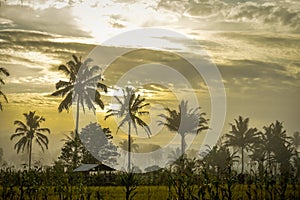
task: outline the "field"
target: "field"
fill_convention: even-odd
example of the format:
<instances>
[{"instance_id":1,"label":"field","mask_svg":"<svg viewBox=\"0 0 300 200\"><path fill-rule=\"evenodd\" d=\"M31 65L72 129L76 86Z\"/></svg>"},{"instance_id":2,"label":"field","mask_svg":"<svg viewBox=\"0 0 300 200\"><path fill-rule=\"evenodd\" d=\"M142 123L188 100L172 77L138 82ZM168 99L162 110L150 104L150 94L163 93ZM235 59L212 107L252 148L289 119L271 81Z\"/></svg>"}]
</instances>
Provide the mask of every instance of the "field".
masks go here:
<instances>
[{"instance_id":1,"label":"field","mask_svg":"<svg viewBox=\"0 0 300 200\"><path fill-rule=\"evenodd\" d=\"M53 187L37 187L35 191L31 190L31 196L26 189L25 187L23 196L21 196L19 188L15 187L8 189L4 192L2 187L0 191L1 196L0 199L46 199L50 200L63 199L76 199L99 200L99 199L106 200L121 200L125 199L125 192L124 187L120 186L74 186L72 187L64 188L64 193L60 193ZM232 199L244 199L248 200L255 199L281 199L277 192L280 190L280 186L274 187L272 195L268 197L269 194L265 190L257 189L255 185L235 185L232 192L233 194ZM169 192L169 188L166 186L140 186L135 190L136 194L133 199L151 200L155 200L176 199L174 195L174 189ZM287 186L286 196L285 199L299 199L300 195L300 185L298 184L294 190L292 185ZM204 197L200 198L196 191L193 199L214 199L211 192L206 186L206 192ZM220 199L229 199L227 197L220 195ZM227 185L221 185L219 188L227 188ZM212 190L216 191L215 186ZM222 189L219 191L221 195ZM6 193L6 196L3 194Z\"/></svg>"}]
</instances>

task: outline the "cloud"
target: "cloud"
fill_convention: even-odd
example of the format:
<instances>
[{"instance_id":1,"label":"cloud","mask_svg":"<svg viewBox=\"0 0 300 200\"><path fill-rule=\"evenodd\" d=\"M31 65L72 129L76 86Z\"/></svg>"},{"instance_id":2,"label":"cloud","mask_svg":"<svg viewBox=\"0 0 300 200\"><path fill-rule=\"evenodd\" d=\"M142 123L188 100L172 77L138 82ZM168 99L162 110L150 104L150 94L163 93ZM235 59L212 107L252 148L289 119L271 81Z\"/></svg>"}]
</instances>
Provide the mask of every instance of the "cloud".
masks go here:
<instances>
[{"instance_id":1,"label":"cloud","mask_svg":"<svg viewBox=\"0 0 300 200\"><path fill-rule=\"evenodd\" d=\"M11 74L7 79L7 84L5 88L5 92L19 92L23 91L32 92L42 92L54 90L54 84L62 75L57 72L57 66L62 63L64 63L71 59L71 54L76 54L79 56L85 56L95 45L83 44L75 41L77 39L68 38L69 42L65 42L65 36L38 31L14 29L5 29L0 31L0 44L2 48L0 50L0 65L7 68Z\"/></svg>"},{"instance_id":2,"label":"cloud","mask_svg":"<svg viewBox=\"0 0 300 200\"><path fill-rule=\"evenodd\" d=\"M299 25L300 17L300 10L295 10L289 7L284 7L280 4L268 4L248 3L244 3L231 8L231 9L226 18L228 20L232 20L240 22L252 22L256 24L261 24L271 27L276 30L280 31L284 31L287 29L293 32L300 33L300 23Z\"/></svg>"},{"instance_id":3,"label":"cloud","mask_svg":"<svg viewBox=\"0 0 300 200\"><path fill-rule=\"evenodd\" d=\"M47 8L43 9L35 9L31 7L27 6L9 5L5 5L7 6L0 7L0 16L2 20L6 20L10 26L14 26L16 28L24 29L29 30L33 30L46 32L64 35L71 36L78 36L87 37L90 35L83 31L76 22L76 16L73 15L71 7L56 8L52 7Z\"/></svg>"},{"instance_id":4,"label":"cloud","mask_svg":"<svg viewBox=\"0 0 300 200\"><path fill-rule=\"evenodd\" d=\"M259 0L255 1L221 0L203 0L199 1L195 0L186 1L170 0L161 0L157 5L157 9L163 9L178 15L178 22L187 23L192 27L197 27L202 29L219 30L268 30L273 29L274 31L283 32L300 33L300 3L296 1L267 1Z\"/></svg>"}]
</instances>

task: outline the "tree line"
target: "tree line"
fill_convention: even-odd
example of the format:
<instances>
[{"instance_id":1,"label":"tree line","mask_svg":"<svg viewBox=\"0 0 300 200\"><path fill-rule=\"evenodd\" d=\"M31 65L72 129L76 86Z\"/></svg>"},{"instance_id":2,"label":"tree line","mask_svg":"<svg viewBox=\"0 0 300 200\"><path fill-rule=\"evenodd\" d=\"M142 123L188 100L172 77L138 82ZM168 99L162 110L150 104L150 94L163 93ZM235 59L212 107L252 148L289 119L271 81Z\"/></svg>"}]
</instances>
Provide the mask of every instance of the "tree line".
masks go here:
<instances>
[{"instance_id":1,"label":"tree line","mask_svg":"<svg viewBox=\"0 0 300 200\"><path fill-rule=\"evenodd\" d=\"M164 183L168 185L179 199L205 198L209 194L211 198L216 199L224 198L233 199L233 188L248 181L264 193L257 199L271 197L278 193L281 199L285 198L288 184L291 183L296 191L300 176L300 164L299 153L300 133L296 131L292 137L287 135L282 122L276 121L264 127L260 130L249 125L249 118L239 116L230 126L230 131L224 135L214 147L207 147L207 151L194 158L188 158L186 152L186 143L185 138L187 134L198 134L208 129L208 120L200 108L189 108L188 101L182 100L177 109L165 108L166 114L160 114L159 124L178 134L181 138L180 157L173 160L170 164L168 169L156 170L159 175L166 174L168 181ZM65 143L58 159L62 163L56 162L56 167L60 164L66 165L72 170L81 163L92 163L97 161L85 147L79 138L79 134L86 136L86 140L90 139L88 134L100 128L98 124L90 124L79 131L80 109L84 112L86 108L95 112L97 106L104 109L104 103L101 98L100 90L107 92L108 88L103 82L103 77L100 73L101 68L92 64L92 59L82 61L81 57L73 55L71 60L65 64L58 66L58 70L66 74L67 80L60 80L55 84L56 90L50 95L63 98L58 107L58 112L68 111L74 102L76 106L76 129L66 136ZM138 134L138 126L142 127L150 138L151 132L148 124L143 120L141 116L150 114L146 109L149 105L145 98L135 92L134 88L126 87L123 91L123 98L114 96L119 105L119 109L108 109L105 120L113 116L121 118L117 131L123 126L128 125L128 139L121 142L119 146L127 149L127 172L121 177L125 177L121 182L126 188L126 199L133 195L136 188L136 182L130 155L133 150L138 148L131 136L132 130ZM32 151L32 143L36 142L43 151L48 148L49 141L46 134L50 134L50 129L41 127L44 117L37 115L34 110L23 114L25 121L18 120L14 121L16 127L15 133L11 135L11 140L18 139L14 146L17 152L28 151L28 168L31 169ZM102 128L106 136L102 139L106 141L103 145L111 151L105 158L112 159L117 156L116 149L111 143L112 137L110 128ZM9 76L9 72L4 68L0 68L0 75ZM245 156L250 160L250 166L245 167ZM249 195L253 189L252 187L245 189L245 194ZM7 96L0 90L0 95L8 102ZM0 86L6 84L0 76ZM238 163L241 163L241 168L238 168ZM2 105L0 101L0 108L2 111ZM169 159L172 160L172 154Z\"/></svg>"}]
</instances>

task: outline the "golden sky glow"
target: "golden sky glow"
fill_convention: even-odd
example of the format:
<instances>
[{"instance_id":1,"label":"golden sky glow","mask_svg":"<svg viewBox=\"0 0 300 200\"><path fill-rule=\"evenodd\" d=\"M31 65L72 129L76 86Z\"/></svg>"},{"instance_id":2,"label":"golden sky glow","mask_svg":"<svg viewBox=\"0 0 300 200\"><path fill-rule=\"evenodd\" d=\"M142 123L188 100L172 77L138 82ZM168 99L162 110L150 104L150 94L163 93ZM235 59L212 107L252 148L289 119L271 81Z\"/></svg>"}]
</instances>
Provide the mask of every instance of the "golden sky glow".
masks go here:
<instances>
[{"instance_id":1,"label":"golden sky glow","mask_svg":"<svg viewBox=\"0 0 300 200\"><path fill-rule=\"evenodd\" d=\"M22 113L34 110L47 119L43 126L51 128L50 144L46 164L55 160L63 143L59 141L75 127L72 112L57 113L57 106L61 99L48 96L55 90L54 84L65 76L57 72L57 66L70 60L72 54L86 56L98 45L116 35L136 28L151 27L159 27L173 30L192 38L200 44L196 47L186 45L185 41L159 38L161 45L174 51L184 51L189 57L195 57L197 48L205 49L220 71L227 94L227 114L223 133L229 129L228 123L239 115L250 117L250 124L260 129L276 120L282 121L290 136L294 131L299 131L300 81L300 4L298 0L281 0L277 1L261 0L246 1L242 0L228 0L174 1L165 0L145 1L126 0L102 1L95 0L85 1L29 1L23 0L24 5L20 7L20 1L6 0L6 4L2 0L0 10L0 66L8 69L11 75L4 79L7 84L0 88L8 97L10 103L4 103L2 99L4 109L0 114L0 145L4 150L5 160L15 162L18 156L13 149L13 142L9 141L9 137L14 131L13 120L22 119ZM174 62L174 66L184 74L185 63L172 56L158 52L139 51L125 57L121 57L112 64L111 72L104 74L106 83L111 89L108 94L102 96L107 108L112 107L111 98L113 89L118 89L113 83L118 76L129 69L131 65L141 65L157 56L163 64ZM158 104L175 108L177 103L172 97L171 91L158 85L150 84L140 88L140 92L146 96L150 103L157 106L150 107L155 115L159 114ZM201 77L194 77L198 85L196 94L201 103L202 110L211 117L209 93ZM151 143L163 145L170 135L166 136L156 135L151 139ZM103 111L97 110L98 121L105 127L112 124L103 120ZM37 160L44 156L38 150L33 157ZM117 51L119 47L111 48L105 52ZM117 141L125 136L121 134L115 137ZM169 82L169 88L175 87L174 83ZM160 76L161 72L157 71L155 75ZM141 138L141 143L146 142Z\"/></svg>"}]
</instances>

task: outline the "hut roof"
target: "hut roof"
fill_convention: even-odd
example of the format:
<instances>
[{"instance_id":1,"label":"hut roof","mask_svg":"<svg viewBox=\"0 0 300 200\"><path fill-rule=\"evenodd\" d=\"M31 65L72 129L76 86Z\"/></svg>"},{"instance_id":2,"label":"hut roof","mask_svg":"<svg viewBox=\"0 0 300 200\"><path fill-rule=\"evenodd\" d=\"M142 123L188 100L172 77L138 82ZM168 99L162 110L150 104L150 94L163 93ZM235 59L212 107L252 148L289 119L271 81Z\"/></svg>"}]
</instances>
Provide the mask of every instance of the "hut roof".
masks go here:
<instances>
[{"instance_id":1,"label":"hut roof","mask_svg":"<svg viewBox=\"0 0 300 200\"><path fill-rule=\"evenodd\" d=\"M102 164L81 164L79 167L73 170L75 172L85 172L98 170L103 171L112 171L116 170L106 165Z\"/></svg>"}]
</instances>

